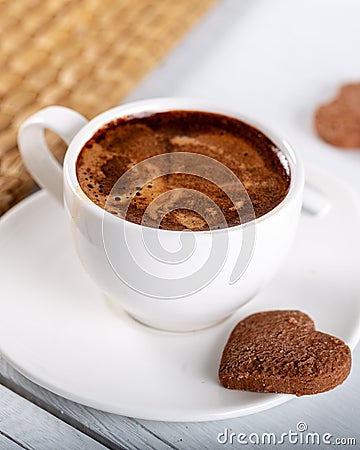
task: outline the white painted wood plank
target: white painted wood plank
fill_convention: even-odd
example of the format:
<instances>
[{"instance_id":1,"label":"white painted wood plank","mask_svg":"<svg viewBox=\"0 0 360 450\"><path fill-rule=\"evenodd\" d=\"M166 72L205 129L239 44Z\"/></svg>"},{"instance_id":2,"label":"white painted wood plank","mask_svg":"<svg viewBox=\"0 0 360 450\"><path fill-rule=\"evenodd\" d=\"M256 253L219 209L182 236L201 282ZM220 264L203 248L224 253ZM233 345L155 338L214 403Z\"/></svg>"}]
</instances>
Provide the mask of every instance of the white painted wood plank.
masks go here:
<instances>
[{"instance_id":1,"label":"white painted wood plank","mask_svg":"<svg viewBox=\"0 0 360 450\"><path fill-rule=\"evenodd\" d=\"M11 439L0 433L0 450L22 450L25 448L23 447L11 440Z\"/></svg>"},{"instance_id":2,"label":"white painted wood plank","mask_svg":"<svg viewBox=\"0 0 360 450\"><path fill-rule=\"evenodd\" d=\"M127 450L140 450L147 449L162 450L177 449L164 437L160 439L151 431L147 430L146 426L133 419L125 417L107 413L83 406L56 395L36 385L24 377L9 365L4 359L0 358L0 383L31 401L77 429L87 434L110 449L114 449L123 448ZM5 404L2 408L6 408Z\"/></svg>"},{"instance_id":3,"label":"white painted wood plank","mask_svg":"<svg viewBox=\"0 0 360 450\"><path fill-rule=\"evenodd\" d=\"M360 375L360 352L358 348L354 355L354 367L351 377L343 386L332 392L315 398L303 398L256 415L223 421L187 424L139 421L104 413L72 403L35 386L0 360L0 371L5 382L54 412L58 416L84 430L91 435L101 438L113 448L120 446L132 449L161 448L202 449L214 449L227 447L216 443L217 435L226 428L235 433L285 432L296 427L297 423L302 420L308 424L309 430L319 432L329 431L335 436L356 437L358 446L360 442L358 422L360 407L360 385L356 382ZM181 77L188 78L188 68L200 58L210 43L213 48L219 35L234 25L231 17L241 14L235 5L233 15L218 15L212 19L213 28L195 29L195 35L189 36L186 46L180 46L173 54L171 60L163 62L161 70L166 66L170 69L164 74L156 72L146 81L141 89L137 89L130 99L160 95L177 95L177 82ZM226 85L220 79L214 91L223 96L219 84ZM253 444L250 448L265 448ZM248 3L241 2L246 10ZM229 98L224 95L225 100L231 103ZM213 36L214 40L209 40L209 36ZM204 91L198 92L205 96ZM234 5L240 3L235 0Z\"/></svg>"},{"instance_id":4,"label":"white painted wood plank","mask_svg":"<svg viewBox=\"0 0 360 450\"><path fill-rule=\"evenodd\" d=\"M297 433L297 423L302 422L306 423L309 432L319 433L320 437L325 433L330 433L334 438L352 438L356 439L356 445L340 446L344 448L360 448L360 442L359 418L360 414L360 345L353 353L353 365L351 373L345 383L332 391L314 396L307 396L301 397L272 409L252 415L228 420L198 423L169 423L150 421L140 421L148 429L161 438L165 438L181 449L191 450L210 449L214 450L226 447L226 445L218 443L217 438L219 433L223 433L225 429L236 434L244 433L248 436L252 433L262 434L268 432L274 432L280 439L281 433L292 431ZM253 444L250 448L265 448ZM235 441L234 446L242 446ZM322 447L316 444L317 449ZM281 447L287 448L286 444Z\"/></svg>"},{"instance_id":5,"label":"white painted wood plank","mask_svg":"<svg viewBox=\"0 0 360 450\"><path fill-rule=\"evenodd\" d=\"M83 450L87 449L92 450L103 450L106 448L86 435L75 429L3 386L0 386L0 431L6 437L10 437L15 442L26 449L47 450Z\"/></svg>"},{"instance_id":6,"label":"white painted wood plank","mask_svg":"<svg viewBox=\"0 0 360 450\"><path fill-rule=\"evenodd\" d=\"M39 404L46 405L66 421L74 424L79 428L99 439L111 448L140 449L185 449L194 450L223 448L224 446L217 443L217 436L227 428L230 432L251 434L256 433L273 432L279 435L290 430L296 431L297 422L304 421L308 426L310 431L321 433L329 432L335 437L354 437L360 444L360 433L358 427L358 419L360 411L360 386L357 382L360 376L360 346L354 353L354 365L350 377L343 386L331 392L313 397L303 397L268 411L249 416L229 420L199 423L171 423L137 420L106 413L82 406L66 400L38 387L23 377L4 362L0 360L0 373L6 373L8 380L16 385L27 395L38 399Z\"/></svg>"},{"instance_id":7,"label":"white painted wood plank","mask_svg":"<svg viewBox=\"0 0 360 450\"><path fill-rule=\"evenodd\" d=\"M296 108L284 107L283 111L277 102L255 101L246 103L247 96L243 95L244 91L258 85L243 83L244 90L238 85L244 67L246 73L250 74L239 55L239 48L232 39L236 30L244 29L247 25L246 18L257 8L268 3L263 0L249 2L237 0L224 0L220 6L211 11L208 17L192 30L182 43L139 85L122 102L154 97L179 96L207 98L243 112L264 121L276 129L277 122L282 124L281 134L285 134L294 145L298 142L298 149L303 151L306 159L332 171L360 189L358 170L358 166L348 159L322 147L313 140L311 145L303 145L310 140L305 133L300 134L298 107L305 104L293 102ZM302 420L306 422L310 429L319 433L328 431L335 436L354 436L360 449L359 417L360 413L360 347L353 354L353 368L351 376L344 385L331 392L314 397L304 397L255 415L222 421L181 424L140 421L157 435L166 438L179 448L192 450L224 448L228 447L216 443L217 435L227 427L233 432L240 433L262 432L266 431L283 432L296 428L296 424ZM323 78L323 84L335 83L333 73L330 78ZM270 106L267 115L261 111L266 109L266 105L275 105L274 111ZM288 121L277 115L278 112L292 119ZM306 77L306 88L309 92L310 77ZM210 64L216 57L221 64ZM233 448L247 447L236 443ZM323 9L319 8L315 12L322 15ZM272 50L270 47L264 54L271 54ZM250 448L265 448L252 444ZM291 35L292 40L295 44L301 44L300 39L297 43ZM344 77L343 66L339 66ZM314 83L317 89L322 85ZM238 69L234 70L236 60ZM338 2L339 11L343 10ZM330 2L333 8L336 2ZM295 117L294 124L289 123ZM284 444L278 447L288 448ZM347 65L347 70L354 66ZM320 30L316 22L316 30ZM297 61L294 57L290 62Z\"/></svg>"}]
</instances>

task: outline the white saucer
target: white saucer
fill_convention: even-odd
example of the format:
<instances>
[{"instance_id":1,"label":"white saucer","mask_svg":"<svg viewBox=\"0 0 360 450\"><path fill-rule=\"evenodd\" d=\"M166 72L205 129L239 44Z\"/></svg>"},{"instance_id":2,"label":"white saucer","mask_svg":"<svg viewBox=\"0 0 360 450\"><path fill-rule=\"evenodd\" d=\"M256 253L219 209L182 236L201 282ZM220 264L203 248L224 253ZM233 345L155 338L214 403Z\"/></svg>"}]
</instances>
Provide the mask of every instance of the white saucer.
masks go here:
<instances>
[{"instance_id":1,"label":"white saucer","mask_svg":"<svg viewBox=\"0 0 360 450\"><path fill-rule=\"evenodd\" d=\"M236 322L250 313L265 309L292 308L304 310L313 317L319 329L339 336L353 348L359 339L360 329L360 219L357 199L349 188L325 173L312 169L308 174L312 184L320 189L330 201L332 206L326 214L318 216L303 215L295 244L281 272L266 290L231 318L217 326L203 331L184 334L167 333L150 329L136 322L126 314L113 311L111 306L84 272L71 245L61 208L44 192L35 194L11 210L0 221L1 312L0 321L0 351L11 364L32 381L54 392L77 402L110 412L146 419L176 421L199 421L229 418L254 413L274 406L293 398L292 396L231 391L222 387L217 380L217 369L222 350L229 333Z\"/></svg>"}]
</instances>

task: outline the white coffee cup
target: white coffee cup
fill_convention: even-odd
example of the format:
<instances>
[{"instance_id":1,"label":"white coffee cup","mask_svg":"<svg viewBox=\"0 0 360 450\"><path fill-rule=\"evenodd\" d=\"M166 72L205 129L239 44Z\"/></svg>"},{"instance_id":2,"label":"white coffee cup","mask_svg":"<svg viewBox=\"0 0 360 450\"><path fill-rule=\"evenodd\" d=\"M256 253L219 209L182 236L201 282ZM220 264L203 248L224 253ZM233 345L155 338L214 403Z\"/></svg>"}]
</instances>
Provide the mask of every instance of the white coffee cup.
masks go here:
<instances>
[{"instance_id":1,"label":"white coffee cup","mask_svg":"<svg viewBox=\"0 0 360 450\"><path fill-rule=\"evenodd\" d=\"M156 328L174 331L189 331L207 327L224 319L255 296L276 273L294 238L301 207L304 181L303 167L290 145L259 124L237 113L201 100L176 98L159 98L125 104L107 111L88 121L78 113L64 107L52 106L39 111L25 121L20 128L18 138L19 147L26 165L36 181L64 206L71 228L73 241L81 262L90 276L104 293L117 305L141 322ZM76 171L77 158L85 143L105 124L119 118L173 110L189 110L211 112L233 117L247 123L263 133L278 147L287 160L290 176L290 188L282 202L266 214L245 224L218 230L189 232L156 229L132 223L111 214L94 203L87 197L80 187ZM57 162L47 147L44 136L44 129L49 129L56 133L69 145L62 168Z\"/></svg>"}]
</instances>

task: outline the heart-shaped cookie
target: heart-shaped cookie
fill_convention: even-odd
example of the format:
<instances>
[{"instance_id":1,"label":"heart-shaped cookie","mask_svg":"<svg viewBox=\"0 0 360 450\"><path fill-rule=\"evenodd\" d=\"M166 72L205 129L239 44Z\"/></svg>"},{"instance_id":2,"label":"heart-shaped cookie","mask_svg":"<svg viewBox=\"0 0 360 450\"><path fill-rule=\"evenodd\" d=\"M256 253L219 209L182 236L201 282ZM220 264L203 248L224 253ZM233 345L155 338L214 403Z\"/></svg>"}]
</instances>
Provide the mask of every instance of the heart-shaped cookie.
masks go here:
<instances>
[{"instance_id":1,"label":"heart-shaped cookie","mask_svg":"<svg viewBox=\"0 0 360 450\"><path fill-rule=\"evenodd\" d=\"M230 389L244 390L262 392L272 392L294 394L298 396L320 393L332 389L343 382L350 373L351 363L351 353L349 347L341 340L333 336L316 330L314 323L310 317L299 311L279 310L260 312L249 316L237 324L233 330L224 349L219 369L219 379L223 386Z\"/></svg>"},{"instance_id":2,"label":"heart-shaped cookie","mask_svg":"<svg viewBox=\"0 0 360 450\"><path fill-rule=\"evenodd\" d=\"M360 148L360 83L354 83L352 84L344 85L340 90L336 98L328 103L321 106L317 109L314 119L315 127L320 137L325 141L335 146L347 148Z\"/></svg>"}]
</instances>

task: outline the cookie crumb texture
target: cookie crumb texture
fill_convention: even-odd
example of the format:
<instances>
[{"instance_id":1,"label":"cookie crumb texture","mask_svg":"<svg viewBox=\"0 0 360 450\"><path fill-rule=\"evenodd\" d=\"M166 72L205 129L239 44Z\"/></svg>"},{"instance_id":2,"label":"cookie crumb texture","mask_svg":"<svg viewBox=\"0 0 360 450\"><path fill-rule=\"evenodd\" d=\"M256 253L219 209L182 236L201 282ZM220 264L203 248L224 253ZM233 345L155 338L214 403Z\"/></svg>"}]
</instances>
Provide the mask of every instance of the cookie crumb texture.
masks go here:
<instances>
[{"instance_id":1,"label":"cookie crumb texture","mask_svg":"<svg viewBox=\"0 0 360 450\"><path fill-rule=\"evenodd\" d=\"M350 373L351 365L351 352L348 346L341 340L333 336L316 330L313 320L305 314L299 311L278 310L257 313L249 316L237 324L233 330L224 349L219 369L219 380L224 387L231 389L261 392L269 392L293 394L300 396L320 393L333 389L344 381Z\"/></svg>"},{"instance_id":2,"label":"cookie crumb texture","mask_svg":"<svg viewBox=\"0 0 360 450\"><path fill-rule=\"evenodd\" d=\"M338 96L326 104L322 105L316 110L314 120L315 128L319 136L328 143L335 146L346 148L360 149L360 83L355 83L342 86L339 91Z\"/></svg>"}]
</instances>

